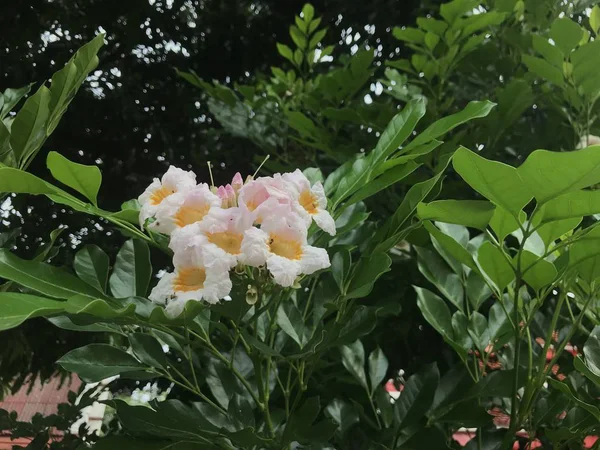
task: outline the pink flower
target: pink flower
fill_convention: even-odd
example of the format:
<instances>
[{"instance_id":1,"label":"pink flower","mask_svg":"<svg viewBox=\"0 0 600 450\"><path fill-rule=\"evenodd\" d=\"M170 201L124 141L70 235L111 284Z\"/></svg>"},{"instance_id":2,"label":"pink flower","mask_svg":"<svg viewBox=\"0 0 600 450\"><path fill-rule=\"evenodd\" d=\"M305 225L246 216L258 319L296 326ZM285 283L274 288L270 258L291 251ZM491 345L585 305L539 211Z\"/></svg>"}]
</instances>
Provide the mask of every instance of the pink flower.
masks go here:
<instances>
[{"instance_id":1,"label":"pink flower","mask_svg":"<svg viewBox=\"0 0 600 450\"><path fill-rule=\"evenodd\" d=\"M400 385L400 388L398 389L395 384L393 379L390 378L387 382L384 387L386 391L390 396L393 400L397 400L399 398L404 387L403 385Z\"/></svg>"},{"instance_id":2,"label":"pink flower","mask_svg":"<svg viewBox=\"0 0 600 450\"><path fill-rule=\"evenodd\" d=\"M292 286L299 275L304 274L310 274L330 266L329 257L325 249L308 245L307 238L307 232L304 221L293 212L286 215L278 216L271 216L268 221L263 222L260 228L251 227L245 232L241 247L240 262L247 265L256 267L266 265L275 282L280 285L286 287Z\"/></svg>"},{"instance_id":3,"label":"pink flower","mask_svg":"<svg viewBox=\"0 0 600 450\"><path fill-rule=\"evenodd\" d=\"M280 206L290 207L292 200L288 193L291 189L281 177L276 174L274 177L261 177L245 184L239 191L238 202L239 206L249 212L255 223L260 224L270 215L277 215L279 205Z\"/></svg>"},{"instance_id":4,"label":"pink flower","mask_svg":"<svg viewBox=\"0 0 600 450\"><path fill-rule=\"evenodd\" d=\"M572 345L571 343L567 343L566 347L565 345L565 350L570 353L573 357L576 357L578 354L578 350L577 346Z\"/></svg>"},{"instance_id":5,"label":"pink flower","mask_svg":"<svg viewBox=\"0 0 600 450\"><path fill-rule=\"evenodd\" d=\"M461 428L452 434L452 439L458 443L461 447L465 447L476 435L476 430L474 429L471 430L466 428Z\"/></svg>"},{"instance_id":6,"label":"pink flower","mask_svg":"<svg viewBox=\"0 0 600 450\"><path fill-rule=\"evenodd\" d=\"M238 171L234 176L232 180L231 184L233 188L236 193L243 187L244 183L243 179L240 173Z\"/></svg>"},{"instance_id":7,"label":"pink flower","mask_svg":"<svg viewBox=\"0 0 600 450\"><path fill-rule=\"evenodd\" d=\"M583 442L583 448L587 449L591 449L599 439L599 436L592 435L585 437L585 438Z\"/></svg>"},{"instance_id":8,"label":"pink flower","mask_svg":"<svg viewBox=\"0 0 600 450\"><path fill-rule=\"evenodd\" d=\"M282 178L292 186L295 192L293 197L298 203L300 207L300 213L304 215L308 215L309 219L314 221L319 228L331 235L335 236L336 232L335 221L327 210L327 200L322 183L317 181L311 188L310 182L304 174L297 168L294 172L282 174Z\"/></svg>"},{"instance_id":9,"label":"pink flower","mask_svg":"<svg viewBox=\"0 0 600 450\"><path fill-rule=\"evenodd\" d=\"M196 186L196 176L193 172L180 169L173 166L170 166L166 173L162 177L161 179L155 178L145 191L140 195L138 199L141 205L140 214L140 225L143 226L146 220L154 216L159 205L166 199L175 193Z\"/></svg>"}]
</instances>

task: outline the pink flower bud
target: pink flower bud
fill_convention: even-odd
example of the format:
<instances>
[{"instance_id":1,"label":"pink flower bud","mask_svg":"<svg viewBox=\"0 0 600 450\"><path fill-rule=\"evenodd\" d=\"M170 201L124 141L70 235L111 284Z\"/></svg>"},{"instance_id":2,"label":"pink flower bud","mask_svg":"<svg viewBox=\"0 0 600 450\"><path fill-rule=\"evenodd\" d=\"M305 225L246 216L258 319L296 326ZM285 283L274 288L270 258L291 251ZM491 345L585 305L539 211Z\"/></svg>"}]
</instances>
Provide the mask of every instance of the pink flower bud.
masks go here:
<instances>
[{"instance_id":1,"label":"pink flower bud","mask_svg":"<svg viewBox=\"0 0 600 450\"><path fill-rule=\"evenodd\" d=\"M238 192L244 184L243 179L240 173L238 171L234 176L231 183L233 188L235 192Z\"/></svg>"},{"instance_id":2,"label":"pink flower bud","mask_svg":"<svg viewBox=\"0 0 600 450\"><path fill-rule=\"evenodd\" d=\"M217 189L216 195L222 200L222 207L225 208L227 207L228 199L228 195L226 190L224 186L219 186Z\"/></svg>"},{"instance_id":3,"label":"pink flower bud","mask_svg":"<svg viewBox=\"0 0 600 450\"><path fill-rule=\"evenodd\" d=\"M229 184L227 184L225 188L229 207L233 207L236 206L236 198L237 196L235 191L233 187Z\"/></svg>"}]
</instances>

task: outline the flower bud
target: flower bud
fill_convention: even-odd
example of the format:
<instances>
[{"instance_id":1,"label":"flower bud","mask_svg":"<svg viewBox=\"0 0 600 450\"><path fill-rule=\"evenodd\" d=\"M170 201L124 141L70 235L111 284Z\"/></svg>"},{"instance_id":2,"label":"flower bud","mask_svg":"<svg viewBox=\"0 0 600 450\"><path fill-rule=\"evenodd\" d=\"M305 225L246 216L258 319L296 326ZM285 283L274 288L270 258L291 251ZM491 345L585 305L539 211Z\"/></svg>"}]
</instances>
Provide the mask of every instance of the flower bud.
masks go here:
<instances>
[{"instance_id":1,"label":"flower bud","mask_svg":"<svg viewBox=\"0 0 600 450\"><path fill-rule=\"evenodd\" d=\"M227 198L228 203L228 207L235 207L237 203L236 200L236 193L233 187L229 184L228 183L225 187Z\"/></svg>"},{"instance_id":2,"label":"flower bud","mask_svg":"<svg viewBox=\"0 0 600 450\"><path fill-rule=\"evenodd\" d=\"M238 171L234 176L231 184L233 188L236 193L241 189L244 183L243 179L240 173Z\"/></svg>"},{"instance_id":3,"label":"flower bud","mask_svg":"<svg viewBox=\"0 0 600 450\"><path fill-rule=\"evenodd\" d=\"M223 208L227 208L228 203L227 192L224 186L219 186L217 189L216 195L221 199Z\"/></svg>"},{"instance_id":4,"label":"flower bud","mask_svg":"<svg viewBox=\"0 0 600 450\"><path fill-rule=\"evenodd\" d=\"M252 286L253 285L248 285L248 289L246 293L246 300L247 304L252 305L256 304L256 303L258 299L258 293L256 287Z\"/></svg>"}]
</instances>

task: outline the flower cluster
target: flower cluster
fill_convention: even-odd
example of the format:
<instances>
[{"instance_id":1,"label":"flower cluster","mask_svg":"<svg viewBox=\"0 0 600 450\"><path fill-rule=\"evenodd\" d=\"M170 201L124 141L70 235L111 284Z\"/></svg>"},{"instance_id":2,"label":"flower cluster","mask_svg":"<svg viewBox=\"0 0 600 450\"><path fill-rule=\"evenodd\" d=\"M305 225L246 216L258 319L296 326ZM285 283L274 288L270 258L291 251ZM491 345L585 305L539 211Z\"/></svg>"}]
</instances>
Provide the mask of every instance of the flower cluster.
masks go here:
<instances>
[{"instance_id":1,"label":"flower cluster","mask_svg":"<svg viewBox=\"0 0 600 450\"><path fill-rule=\"evenodd\" d=\"M167 305L168 314L178 315L188 300L202 300L213 304L229 295L232 288L230 273L232 269L243 266L266 267L276 284L285 287L292 286L300 275L313 273L331 266L326 250L308 245L308 229L312 222L332 236L336 233L334 220L326 209L327 201L322 184L318 182L312 185L300 170L256 179L249 177L244 181L238 172L231 183L217 188L204 183L196 184L196 174L171 166L161 179L155 179L139 198L141 204L140 224L153 231L170 235L170 247L173 251L174 271L163 276L150 295L151 301Z\"/></svg>"}]
</instances>

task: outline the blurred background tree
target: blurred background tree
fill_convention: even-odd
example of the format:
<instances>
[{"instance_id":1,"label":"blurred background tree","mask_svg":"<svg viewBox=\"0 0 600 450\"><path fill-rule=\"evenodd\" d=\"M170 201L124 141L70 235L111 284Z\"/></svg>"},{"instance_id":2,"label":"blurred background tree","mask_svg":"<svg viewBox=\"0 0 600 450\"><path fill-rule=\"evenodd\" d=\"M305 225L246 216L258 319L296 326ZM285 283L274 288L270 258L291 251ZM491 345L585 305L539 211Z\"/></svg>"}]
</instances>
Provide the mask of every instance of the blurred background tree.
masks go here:
<instances>
[{"instance_id":1,"label":"blurred background tree","mask_svg":"<svg viewBox=\"0 0 600 450\"><path fill-rule=\"evenodd\" d=\"M276 42L288 42L288 26L304 4L304 0L277 1L217 0L33 0L0 3L0 90L46 80L80 47L102 31L106 33L107 44L100 52L100 64L78 93L64 117L30 168L38 177L48 177L45 162L47 151L57 150L70 159L85 164L97 164L103 172L104 181L98 200L103 207L116 210L123 201L138 196L154 177L164 172L169 164L194 168L202 179L207 160L213 162L215 177L219 183L227 180L237 171L252 173L255 167L253 160L255 150L249 141L218 132L220 127L211 117L200 93L175 74L174 68L192 69L204 80L216 80L231 87L234 82L248 84L257 73L269 73L269 67L282 62L275 49ZM392 27L413 24L417 17L437 8L437 0L374 0L370 2L324 1L312 2L328 29L328 39L337 43L335 53L349 53L352 47L367 44L375 50L378 61L401 56L403 47L391 34ZM81 244L102 242L103 248L117 250L122 238L102 221L69 211L42 198L22 200L18 197L8 197L0 203L1 231L22 227L22 234L14 241L18 252L28 258L48 237L50 230L66 225L67 229L56 242L61 247L55 261L68 263ZM3 348L0 352L0 379L4 386L16 379L15 389L30 375L47 378L55 371L54 361L71 348L81 345L81 334L73 335L41 319L28 322L17 329L2 333ZM168 261L155 261L164 266Z\"/></svg>"}]
</instances>

